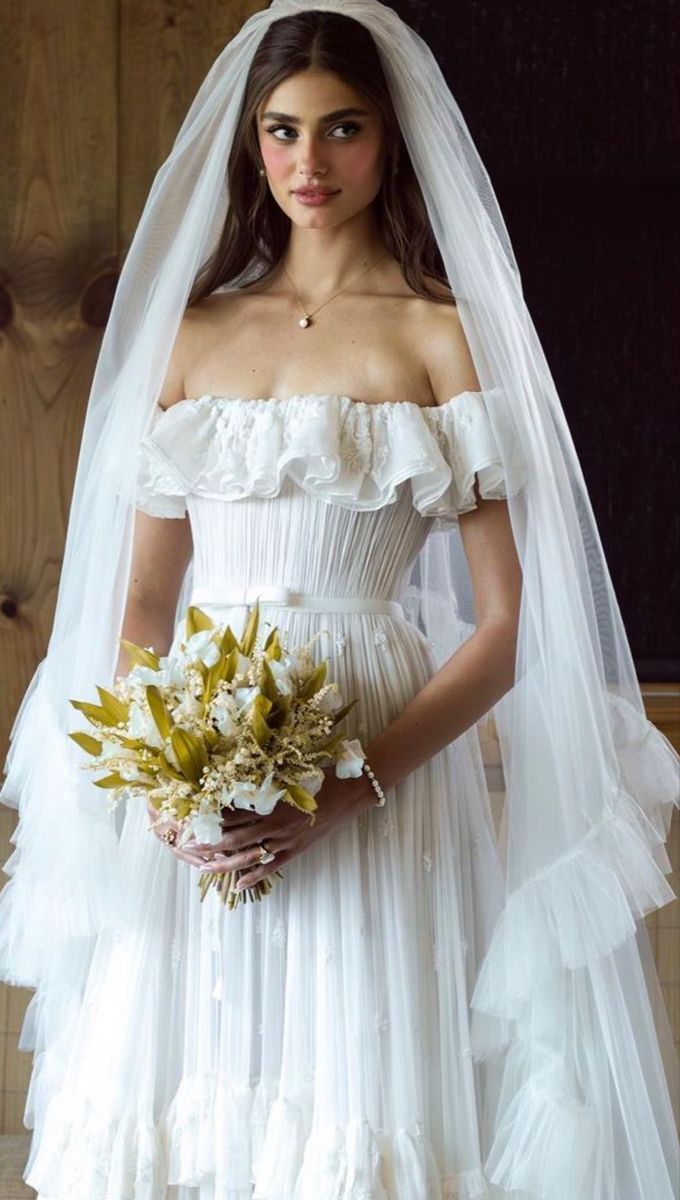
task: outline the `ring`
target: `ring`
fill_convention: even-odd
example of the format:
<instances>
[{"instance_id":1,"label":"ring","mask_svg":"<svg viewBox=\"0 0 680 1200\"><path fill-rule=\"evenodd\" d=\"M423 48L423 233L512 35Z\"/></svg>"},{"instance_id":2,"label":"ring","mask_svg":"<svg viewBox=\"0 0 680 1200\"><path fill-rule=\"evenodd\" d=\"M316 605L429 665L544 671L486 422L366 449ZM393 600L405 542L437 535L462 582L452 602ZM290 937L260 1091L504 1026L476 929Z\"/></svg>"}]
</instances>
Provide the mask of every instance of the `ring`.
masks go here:
<instances>
[{"instance_id":1,"label":"ring","mask_svg":"<svg viewBox=\"0 0 680 1200\"><path fill-rule=\"evenodd\" d=\"M175 830L171 829L166 829L160 836L160 840L171 846L175 846L177 839L177 834Z\"/></svg>"},{"instance_id":2,"label":"ring","mask_svg":"<svg viewBox=\"0 0 680 1200\"><path fill-rule=\"evenodd\" d=\"M266 850L263 843L259 843L261 849L261 853L259 857L259 863L265 864L273 861L276 856L274 852L270 852Z\"/></svg>"}]
</instances>

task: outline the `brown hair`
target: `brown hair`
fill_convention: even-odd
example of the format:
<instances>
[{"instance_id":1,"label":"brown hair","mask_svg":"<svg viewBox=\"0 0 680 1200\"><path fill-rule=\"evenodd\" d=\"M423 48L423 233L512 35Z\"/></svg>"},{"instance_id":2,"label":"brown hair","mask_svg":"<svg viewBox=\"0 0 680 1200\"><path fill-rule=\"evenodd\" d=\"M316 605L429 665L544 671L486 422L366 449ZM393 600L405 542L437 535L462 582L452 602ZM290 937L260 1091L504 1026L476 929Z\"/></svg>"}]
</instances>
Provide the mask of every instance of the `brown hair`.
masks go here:
<instances>
[{"instance_id":1,"label":"brown hair","mask_svg":"<svg viewBox=\"0 0 680 1200\"><path fill-rule=\"evenodd\" d=\"M266 178L258 173L260 161L256 114L261 101L285 78L309 68L333 71L373 102L382 114L387 144L386 160L380 190L373 202L388 250L400 264L406 282L415 293L431 300L455 304L427 213L425 202L404 143L373 36L360 22L341 14L318 9L275 20L262 38L251 65L227 169L230 202L217 248L198 271L188 301L189 306L240 276L255 256L265 264L256 281L264 279L274 271L286 250L291 222L270 194ZM436 279L446 291L434 290L427 277Z\"/></svg>"}]
</instances>

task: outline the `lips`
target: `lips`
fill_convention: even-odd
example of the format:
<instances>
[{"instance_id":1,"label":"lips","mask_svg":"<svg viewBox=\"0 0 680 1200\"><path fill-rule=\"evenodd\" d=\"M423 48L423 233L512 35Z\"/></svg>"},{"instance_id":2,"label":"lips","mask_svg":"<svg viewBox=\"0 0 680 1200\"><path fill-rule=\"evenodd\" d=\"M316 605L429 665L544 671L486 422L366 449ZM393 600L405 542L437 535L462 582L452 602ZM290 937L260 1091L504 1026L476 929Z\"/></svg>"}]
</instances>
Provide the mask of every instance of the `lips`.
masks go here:
<instances>
[{"instance_id":1,"label":"lips","mask_svg":"<svg viewBox=\"0 0 680 1200\"><path fill-rule=\"evenodd\" d=\"M300 188L298 189L294 189L294 194L313 197L316 196L336 194L337 189L331 189L327 188L323 189L317 188Z\"/></svg>"}]
</instances>

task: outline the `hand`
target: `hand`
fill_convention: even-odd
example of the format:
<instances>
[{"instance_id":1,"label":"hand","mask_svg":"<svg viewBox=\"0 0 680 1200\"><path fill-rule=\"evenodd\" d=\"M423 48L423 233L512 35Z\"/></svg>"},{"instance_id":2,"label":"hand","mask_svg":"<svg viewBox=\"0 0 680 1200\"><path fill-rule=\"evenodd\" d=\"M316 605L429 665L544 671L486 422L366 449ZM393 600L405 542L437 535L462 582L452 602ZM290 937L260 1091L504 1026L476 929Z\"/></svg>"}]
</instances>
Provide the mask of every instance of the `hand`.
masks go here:
<instances>
[{"instance_id":1,"label":"hand","mask_svg":"<svg viewBox=\"0 0 680 1200\"><path fill-rule=\"evenodd\" d=\"M159 840L181 860L193 866L206 868L206 860L211 861L211 856L206 854L206 850L215 848L205 846L201 849L193 839L182 846L169 844L162 839L162 834L170 829L174 831L179 839L180 825L170 818L165 817L162 823L153 825L158 819L158 813L149 800L147 806L147 811L152 824L152 830ZM253 814L241 810L237 812L230 811L225 814L225 818L233 818L233 822L223 819L222 824L224 828L227 823L230 828L240 828L244 826L253 824Z\"/></svg>"},{"instance_id":2,"label":"hand","mask_svg":"<svg viewBox=\"0 0 680 1200\"><path fill-rule=\"evenodd\" d=\"M249 814L256 819L247 825L241 823L231 825L220 843L210 846L203 844L197 845L196 849L208 857L202 861L203 869L220 873L247 868L251 868L241 875L236 886L239 892L252 886L275 871L347 820L358 816L372 801L366 790L367 779L341 779L329 770L325 775L325 781L317 795L318 807L316 811L314 825L310 824L310 816L288 803L279 801L270 815ZM275 853L276 857L271 863L259 864L263 841L267 850ZM235 817L236 813L229 811L226 816Z\"/></svg>"}]
</instances>

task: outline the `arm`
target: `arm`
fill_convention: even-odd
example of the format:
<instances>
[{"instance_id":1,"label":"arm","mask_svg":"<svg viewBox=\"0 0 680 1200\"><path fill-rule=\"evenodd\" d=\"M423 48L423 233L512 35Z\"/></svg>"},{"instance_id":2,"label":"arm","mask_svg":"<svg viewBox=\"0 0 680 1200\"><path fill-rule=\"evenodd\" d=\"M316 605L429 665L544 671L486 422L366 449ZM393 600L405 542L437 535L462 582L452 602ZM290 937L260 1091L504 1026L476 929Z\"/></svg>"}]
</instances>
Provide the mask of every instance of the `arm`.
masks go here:
<instances>
[{"instance_id":1,"label":"arm","mask_svg":"<svg viewBox=\"0 0 680 1200\"><path fill-rule=\"evenodd\" d=\"M459 517L459 528L472 582L476 624L476 630L442 666L390 724L364 747L367 759L384 789L393 786L473 725L513 686L521 591L521 572L506 500L482 499L475 483L476 509ZM481 390L456 309L440 307L439 315L430 313L429 326L422 329L427 355L427 367L432 389L439 403L464 390ZM363 775L355 783L368 804L377 799L369 780Z\"/></svg>"},{"instance_id":2,"label":"arm","mask_svg":"<svg viewBox=\"0 0 680 1200\"><path fill-rule=\"evenodd\" d=\"M131 565L125 611L120 636L144 647L150 646L160 655L167 653L174 633L174 620L181 583L191 556L193 546L189 518L185 515L182 519L154 517L138 509L135 519ZM190 325L186 317L181 325L174 343L166 375L158 400L161 407L166 408L184 397L185 368L191 357ZM126 651L120 647L115 674L125 673L131 668Z\"/></svg>"},{"instance_id":3,"label":"arm","mask_svg":"<svg viewBox=\"0 0 680 1200\"><path fill-rule=\"evenodd\" d=\"M521 570L517 559L506 501L480 499L476 488L478 508L459 517L461 535L472 578L477 628L410 701L399 715L364 748L367 758L384 790L393 786L477 722L513 686L516 643L521 587ZM357 783L366 799L375 802L375 792L364 775Z\"/></svg>"},{"instance_id":4,"label":"arm","mask_svg":"<svg viewBox=\"0 0 680 1200\"><path fill-rule=\"evenodd\" d=\"M181 583L192 552L192 540L189 519L160 518L138 511L136 515L131 568L127 599L120 637L145 647L151 646L158 655L166 654L171 644L174 631L174 620ZM121 646L116 667L116 675L127 672L130 668L125 649Z\"/></svg>"}]
</instances>

